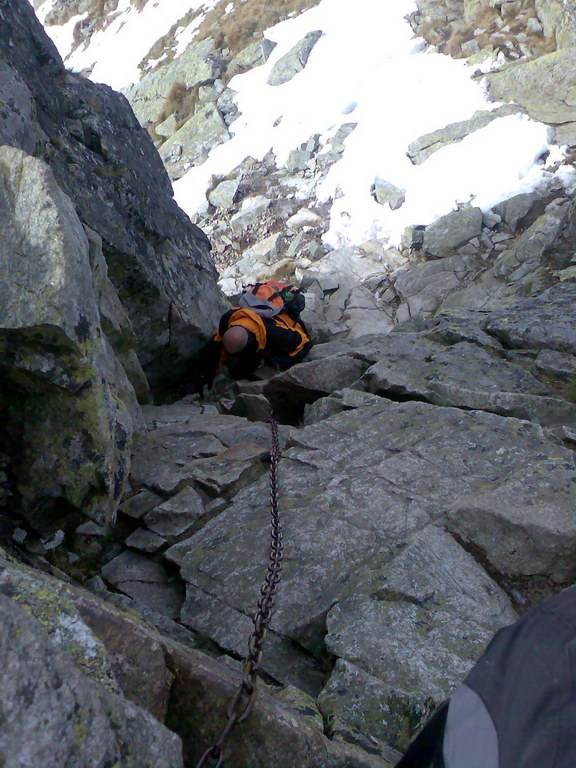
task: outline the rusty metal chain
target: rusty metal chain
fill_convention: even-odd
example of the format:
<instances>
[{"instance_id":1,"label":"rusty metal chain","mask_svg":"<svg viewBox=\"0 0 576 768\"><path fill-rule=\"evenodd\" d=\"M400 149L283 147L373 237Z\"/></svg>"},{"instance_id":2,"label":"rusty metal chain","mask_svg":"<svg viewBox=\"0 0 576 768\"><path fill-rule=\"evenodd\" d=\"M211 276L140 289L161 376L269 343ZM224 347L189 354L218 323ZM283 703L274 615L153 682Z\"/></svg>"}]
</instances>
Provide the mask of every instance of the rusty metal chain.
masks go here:
<instances>
[{"instance_id":1,"label":"rusty metal chain","mask_svg":"<svg viewBox=\"0 0 576 768\"><path fill-rule=\"evenodd\" d=\"M204 752L195 768L203 768L208 765L209 760L215 761L213 768L221 768L224 764L223 749L228 738L235 725L242 722L249 716L255 701L257 689L257 674L262 654L262 647L271 618L281 572L283 551L283 542L281 522L278 505L278 466L281 455L277 422L271 416L269 420L272 434L270 477L271 533L269 564L261 590L254 619L254 629L248 641L248 655L244 663L241 683L228 708L228 721L214 744Z\"/></svg>"}]
</instances>

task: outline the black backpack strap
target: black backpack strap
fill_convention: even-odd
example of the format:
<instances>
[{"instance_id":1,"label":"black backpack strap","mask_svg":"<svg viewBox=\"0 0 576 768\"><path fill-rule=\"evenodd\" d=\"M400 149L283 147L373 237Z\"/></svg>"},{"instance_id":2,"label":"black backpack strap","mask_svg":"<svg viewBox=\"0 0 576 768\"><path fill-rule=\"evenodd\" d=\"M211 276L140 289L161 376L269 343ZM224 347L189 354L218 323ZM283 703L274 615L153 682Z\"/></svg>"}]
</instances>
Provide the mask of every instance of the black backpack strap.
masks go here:
<instances>
[{"instance_id":1,"label":"black backpack strap","mask_svg":"<svg viewBox=\"0 0 576 768\"><path fill-rule=\"evenodd\" d=\"M442 755L443 738L449 703L449 699L441 704L434 714L427 722L418 735L412 742L404 755L397 764L395 768L444 768L444 761Z\"/></svg>"},{"instance_id":2,"label":"black backpack strap","mask_svg":"<svg viewBox=\"0 0 576 768\"><path fill-rule=\"evenodd\" d=\"M289 316L296 320L303 330L306 335L309 339L311 338L310 333L307 328L305 323L300 316L300 310L295 313L291 313L288 308L286 311Z\"/></svg>"}]
</instances>

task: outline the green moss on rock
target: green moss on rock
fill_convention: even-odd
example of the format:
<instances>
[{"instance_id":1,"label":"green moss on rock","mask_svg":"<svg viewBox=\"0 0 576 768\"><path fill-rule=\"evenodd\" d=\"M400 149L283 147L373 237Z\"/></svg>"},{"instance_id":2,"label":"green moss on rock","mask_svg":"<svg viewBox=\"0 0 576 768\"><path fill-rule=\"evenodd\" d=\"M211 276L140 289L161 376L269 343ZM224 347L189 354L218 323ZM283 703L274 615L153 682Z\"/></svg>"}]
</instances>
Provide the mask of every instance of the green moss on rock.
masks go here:
<instances>
[{"instance_id":1,"label":"green moss on rock","mask_svg":"<svg viewBox=\"0 0 576 768\"><path fill-rule=\"evenodd\" d=\"M42 628L62 649L85 675L115 693L121 693L113 673L104 646L85 623L72 603L39 580L21 570L6 567L0 573L0 592L13 600L36 621Z\"/></svg>"}]
</instances>

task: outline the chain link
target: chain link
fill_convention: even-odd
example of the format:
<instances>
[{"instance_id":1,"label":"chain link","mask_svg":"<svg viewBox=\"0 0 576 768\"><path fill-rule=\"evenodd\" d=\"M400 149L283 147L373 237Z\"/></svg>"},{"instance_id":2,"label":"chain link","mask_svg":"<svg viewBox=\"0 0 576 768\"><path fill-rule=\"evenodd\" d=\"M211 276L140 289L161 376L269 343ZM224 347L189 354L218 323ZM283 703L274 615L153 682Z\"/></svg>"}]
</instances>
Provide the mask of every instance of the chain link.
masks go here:
<instances>
[{"instance_id":1,"label":"chain link","mask_svg":"<svg viewBox=\"0 0 576 768\"><path fill-rule=\"evenodd\" d=\"M269 563L261 590L254 619L254 628L248 642L248 654L242 670L242 680L228 707L228 721L214 744L204 752L196 768L208 767L210 760L215 761L212 768L222 768L224 764L223 748L231 732L236 725L247 719L255 702L257 690L257 674L262 654L262 647L271 618L281 572L283 552L283 537L278 505L278 466L281 455L277 422L271 416L269 420L272 434L270 480L271 534Z\"/></svg>"}]
</instances>

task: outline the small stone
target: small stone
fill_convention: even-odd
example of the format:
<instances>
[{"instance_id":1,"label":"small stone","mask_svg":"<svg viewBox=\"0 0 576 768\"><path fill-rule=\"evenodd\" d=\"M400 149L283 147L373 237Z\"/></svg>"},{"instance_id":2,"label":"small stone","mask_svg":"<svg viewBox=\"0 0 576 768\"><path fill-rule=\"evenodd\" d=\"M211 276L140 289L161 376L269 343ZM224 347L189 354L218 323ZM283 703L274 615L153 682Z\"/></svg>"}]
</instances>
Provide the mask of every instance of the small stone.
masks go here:
<instances>
[{"instance_id":1,"label":"small stone","mask_svg":"<svg viewBox=\"0 0 576 768\"><path fill-rule=\"evenodd\" d=\"M467 57L473 56L480 51L480 46L476 40L473 39L461 44L461 49L463 54Z\"/></svg>"},{"instance_id":2,"label":"small stone","mask_svg":"<svg viewBox=\"0 0 576 768\"><path fill-rule=\"evenodd\" d=\"M288 219L286 223L289 229L296 230L309 226L313 227L318 225L323 221L319 215L307 208L302 208L295 214Z\"/></svg>"},{"instance_id":3,"label":"small stone","mask_svg":"<svg viewBox=\"0 0 576 768\"><path fill-rule=\"evenodd\" d=\"M149 529L160 536L167 537L180 536L190 529L198 519L204 515L205 511L201 496L193 487L187 486L170 499L154 509L144 517L144 522Z\"/></svg>"},{"instance_id":4,"label":"small stone","mask_svg":"<svg viewBox=\"0 0 576 768\"><path fill-rule=\"evenodd\" d=\"M131 548L151 553L155 552L162 548L162 546L166 544L166 539L165 539L152 531L142 529L138 529L126 539L126 544Z\"/></svg>"},{"instance_id":5,"label":"small stone","mask_svg":"<svg viewBox=\"0 0 576 768\"><path fill-rule=\"evenodd\" d=\"M496 226L502 221L502 217L492 211L488 211L483 213L482 219L483 225L491 229Z\"/></svg>"},{"instance_id":6,"label":"small stone","mask_svg":"<svg viewBox=\"0 0 576 768\"><path fill-rule=\"evenodd\" d=\"M286 165L288 171L293 172L303 171L307 169L312 157L310 152L303 150L294 150L290 152Z\"/></svg>"},{"instance_id":7,"label":"small stone","mask_svg":"<svg viewBox=\"0 0 576 768\"><path fill-rule=\"evenodd\" d=\"M317 282L321 290L325 294L336 290L340 287L341 278L336 274L323 273L317 276Z\"/></svg>"},{"instance_id":8,"label":"small stone","mask_svg":"<svg viewBox=\"0 0 576 768\"><path fill-rule=\"evenodd\" d=\"M543 29L542 25L537 18L529 18L527 25L527 29L528 31L538 35L543 33Z\"/></svg>"},{"instance_id":9,"label":"small stone","mask_svg":"<svg viewBox=\"0 0 576 768\"><path fill-rule=\"evenodd\" d=\"M396 210L400 208L405 201L406 195L406 190L399 188L390 182L380 178L381 177L376 177L374 184L374 195L377 202L382 205L388 204L391 210Z\"/></svg>"},{"instance_id":10,"label":"small stone","mask_svg":"<svg viewBox=\"0 0 576 768\"><path fill-rule=\"evenodd\" d=\"M172 113L168 118L158 125L156 126L155 131L160 136L167 138L173 135L177 131L176 127L177 123L176 118Z\"/></svg>"},{"instance_id":11,"label":"small stone","mask_svg":"<svg viewBox=\"0 0 576 768\"><path fill-rule=\"evenodd\" d=\"M271 405L265 396L261 394L240 393L236 398L229 412L233 415L245 417L251 421L264 421L269 418L272 412Z\"/></svg>"},{"instance_id":12,"label":"small stone","mask_svg":"<svg viewBox=\"0 0 576 768\"><path fill-rule=\"evenodd\" d=\"M247 198L243 202L240 211L233 215L230 220L230 226L235 233L240 233L253 224L257 222L271 205L271 200L263 196L256 196Z\"/></svg>"},{"instance_id":13,"label":"small stone","mask_svg":"<svg viewBox=\"0 0 576 768\"><path fill-rule=\"evenodd\" d=\"M76 530L76 534L87 537L101 538L107 535L108 531L106 527L98 525L92 521L89 521L79 526Z\"/></svg>"},{"instance_id":14,"label":"small stone","mask_svg":"<svg viewBox=\"0 0 576 768\"><path fill-rule=\"evenodd\" d=\"M26 531L21 528L16 528L13 533L12 536L13 540L17 543L23 543L27 536L28 535Z\"/></svg>"},{"instance_id":15,"label":"small stone","mask_svg":"<svg viewBox=\"0 0 576 768\"><path fill-rule=\"evenodd\" d=\"M65 536L64 531L59 530L47 538L41 540L43 546L45 550L49 551L56 548L62 544L64 540Z\"/></svg>"},{"instance_id":16,"label":"small stone","mask_svg":"<svg viewBox=\"0 0 576 768\"><path fill-rule=\"evenodd\" d=\"M163 497L148 490L142 490L134 496L124 501L120 506L119 511L133 518L138 519L142 517L152 509L162 503Z\"/></svg>"},{"instance_id":17,"label":"small stone","mask_svg":"<svg viewBox=\"0 0 576 768\"><path fill-rule=\"evenodd\" d=\"M219 183L214 189L209 192L208 197L209 202L215 207L222 210L228 210L233 206L240 182L237 178L230 180L225 180Z\"/></svg>"}]
</instances>

